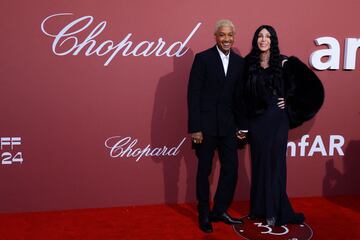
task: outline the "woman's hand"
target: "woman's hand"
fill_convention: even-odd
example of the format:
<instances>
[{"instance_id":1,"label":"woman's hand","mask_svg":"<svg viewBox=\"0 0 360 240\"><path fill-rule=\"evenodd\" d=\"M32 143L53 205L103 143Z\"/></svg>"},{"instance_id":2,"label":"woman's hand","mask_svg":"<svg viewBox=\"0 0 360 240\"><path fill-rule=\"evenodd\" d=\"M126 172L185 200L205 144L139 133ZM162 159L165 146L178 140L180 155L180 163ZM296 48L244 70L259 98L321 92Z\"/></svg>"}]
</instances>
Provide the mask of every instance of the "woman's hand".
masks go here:
<instances>
[{"instance_id":1,"label":"woman's hand","mask_svg":"<svg viewBox=\"0 0 360 240\"><path fill-rule=\"evenodd\" d=\"M283 98L278 98L278 102L277 105L280 109L284 109L285 107L285 99Z\"/></svg>"}]
</instances>

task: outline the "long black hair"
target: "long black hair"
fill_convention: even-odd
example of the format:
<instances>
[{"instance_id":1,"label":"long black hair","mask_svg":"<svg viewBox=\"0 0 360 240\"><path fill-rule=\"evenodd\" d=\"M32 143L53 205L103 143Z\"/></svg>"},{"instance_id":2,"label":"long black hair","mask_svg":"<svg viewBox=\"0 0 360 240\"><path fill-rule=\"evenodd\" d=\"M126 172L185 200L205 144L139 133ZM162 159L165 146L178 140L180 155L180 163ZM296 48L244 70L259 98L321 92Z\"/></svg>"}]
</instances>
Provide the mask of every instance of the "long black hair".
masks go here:
<instances>
[{"instance_id":1,"label":"long black hair","mask_svg":"<svg viewBox=\"0 0 360 240\"><path fill-rule=\"evenodd\" d=\"M267 107L264 98L265 92L266 83L273 88L280 93L282 89L282 65L281 67L282 58L279 50L277 33L273 27L269 25L262 25L255 31L252 42L252 47L251 51L246 58L247 66L247 80L245 86L245 95L247 96L248 100L249 107L254 111L260 111ZM261 30L264 29L268 30L270 34L270 41L271 39L270 48L269 69L271 73L269 78L265 84L260 78L259 80L259 73L261 69L260 61L260 57L261 51L258 46L258 37Z\"/></svg>"}]
</instances>

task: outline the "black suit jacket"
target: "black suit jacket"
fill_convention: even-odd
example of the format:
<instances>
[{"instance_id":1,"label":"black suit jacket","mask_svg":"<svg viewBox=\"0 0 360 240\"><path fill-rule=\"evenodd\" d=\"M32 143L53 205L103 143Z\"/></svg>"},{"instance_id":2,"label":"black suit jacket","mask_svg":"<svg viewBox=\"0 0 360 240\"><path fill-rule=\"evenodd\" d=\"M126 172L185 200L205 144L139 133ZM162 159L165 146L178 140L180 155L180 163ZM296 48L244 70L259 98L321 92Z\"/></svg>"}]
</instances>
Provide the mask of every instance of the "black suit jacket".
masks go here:
<instances>
[{"instance_id":1,"label":"black suit jacket","mask_svg":"<svg viewBox=\"0 0 360 240\"><path fill-rule=\"evenodd\" d=\"M200 53L196 54L190 74L188 88L188 132L192 133L201 131L203 134L215 136L224 136L230 134L235 133L236 128L243 129L247 129L247 126L235 117L235 91L238 85L243 81L244 75L244 59L232 51L230 53L228 69L226 77L221 59L216 46L211 48Z\"/></svg>"}]
</instances>

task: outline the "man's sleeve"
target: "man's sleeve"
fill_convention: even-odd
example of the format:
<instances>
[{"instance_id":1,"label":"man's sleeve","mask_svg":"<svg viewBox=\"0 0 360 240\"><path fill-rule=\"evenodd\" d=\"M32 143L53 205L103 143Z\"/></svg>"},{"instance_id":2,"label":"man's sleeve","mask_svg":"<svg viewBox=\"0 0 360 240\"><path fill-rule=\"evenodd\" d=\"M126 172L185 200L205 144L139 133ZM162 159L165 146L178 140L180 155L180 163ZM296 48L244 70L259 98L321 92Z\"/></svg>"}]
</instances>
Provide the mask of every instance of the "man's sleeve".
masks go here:
<instances>
[{"instance_id":1,"label":"man's sleeve","mask_svg":"<svg viewBox=\"0 0 360 240\"><path fill-rule=\"evenodd\" d=\"M188 93L187 97L188 101L188 132L191 133L198 132L202 131L201 126L201 116L200 112L201 98L201 92L203 84L205 77L205 65L203 61L200 56L196 54L191 70L189 78L188 87Z\"/></svg>"},{"instance_id":2,"label":"man's sleeve","mask_svg":"<svg viewBox=\"0 0 360 240\"><path fill-rule=\"evenodd\" d=\"M247 68L244 63L244 61L243 60L239 66L240 70L240 72L239 77L235 91L235 118L238 131L239 130L248 130L249 126L248 113L245 98L246 93L245 92L245 86L246 82L247 74L246 70Z\"/></svg>"}]
</instances>

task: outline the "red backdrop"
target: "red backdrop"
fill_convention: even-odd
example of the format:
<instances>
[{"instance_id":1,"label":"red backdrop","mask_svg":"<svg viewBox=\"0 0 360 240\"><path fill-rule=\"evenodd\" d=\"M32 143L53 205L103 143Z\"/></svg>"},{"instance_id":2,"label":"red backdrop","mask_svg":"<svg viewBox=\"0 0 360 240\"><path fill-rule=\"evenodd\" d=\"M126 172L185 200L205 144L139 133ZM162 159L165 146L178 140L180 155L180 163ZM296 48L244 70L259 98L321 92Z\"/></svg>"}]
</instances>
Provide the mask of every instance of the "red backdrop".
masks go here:
<instances>
[{"instance_id":1,"label":"red backdrop","mask_svg":"<svg viewBox=\"0 0 360 240\"><path fill-rule=\"evenodd\" d=\"M314 70L324 84L326 95L325 103L316 118L290 133L289 141L296 146L295 156L288 157L288 192L290 196L314 196L340 194L359 194L359 158L360 148L359 105L360 65L350 71L343 70L345 38L359 38L360 33L354 26L360 5L358 0L330 1L321 0L315 1L306 0L296 3L292 1L205 1L92 1L43 1L35 6L32 2L8 1L2 3L1 28L1 116L0 212L9 212L86 208L195 201L195 181L196 159L191 149L187 131L186 91L189 72L195 53L214 45L213 31L215 22L222 18L230 18L237 27L235 47L243 56L249 52L253 32L260 24L270 24L277 28L282 54L297 56L308 64L311 53L328 47L315 45L314 39L321 37L335 37L340 44L340 70ZM240 163L236 199L247 199L249 194L249 159L248 148L239 151ZM91 42L79 49L92 31L98 52L85 56ZM85 16L92 16L93 22L88 18L64 31L65 35L57 40L54 36L71 23ZM119 49L107 66L103 65L115 51L117 45ZM171 56L178 50L178 57L161 55L168 48ZM159 53L149 51L162 44L163 48ZM329 154L331 138L337 147ZM149 56L133 56L144 52L148 46ZM44 22L47 17L62 13L73 14L53 17ZM218 161L212 181L216 181L218 174ZM110 149L118 140L122 140L116 149ZM124 51L129 41L133 42L128 51ZM175 44L171 50L170 45L178 41L186 44ZM301 144L301 138L308 134L308 138ZM125 46L120 49L121 41Z\"/></svg>"}]
</instances>

